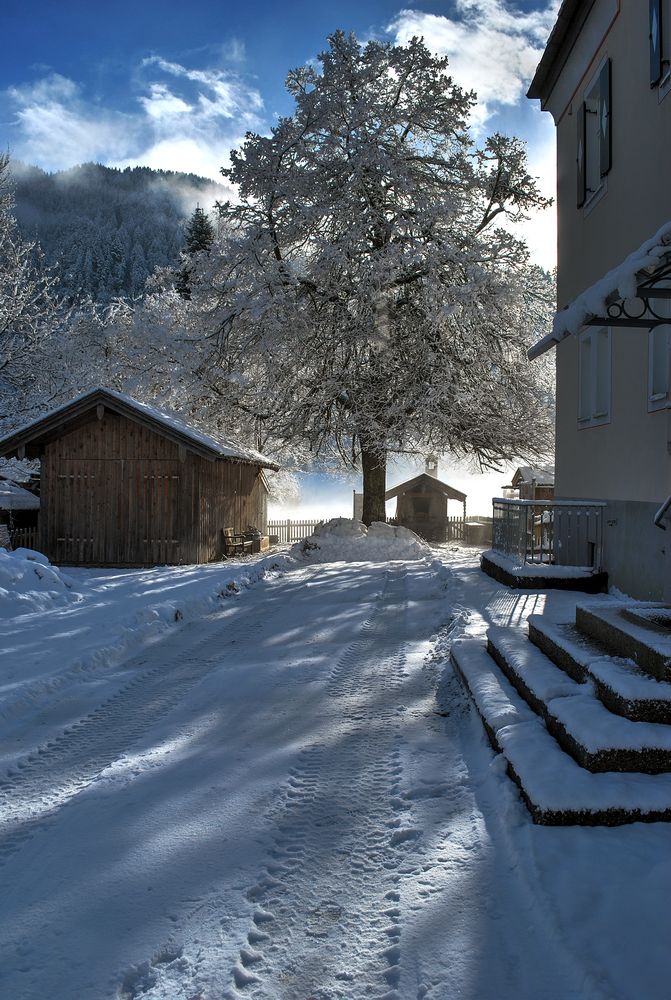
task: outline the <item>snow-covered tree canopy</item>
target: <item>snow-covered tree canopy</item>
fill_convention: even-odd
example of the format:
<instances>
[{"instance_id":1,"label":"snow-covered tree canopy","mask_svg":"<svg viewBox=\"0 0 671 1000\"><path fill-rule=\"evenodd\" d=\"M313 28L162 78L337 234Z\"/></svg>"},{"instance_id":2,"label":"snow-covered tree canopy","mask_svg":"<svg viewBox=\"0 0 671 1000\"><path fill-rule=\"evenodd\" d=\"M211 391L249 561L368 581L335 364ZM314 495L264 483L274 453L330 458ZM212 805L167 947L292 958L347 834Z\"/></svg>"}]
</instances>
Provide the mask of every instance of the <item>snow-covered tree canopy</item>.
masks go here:
<instances>
[{"instance_id":1,"label":"snow-covered tree canopy","mask_svg":"<svg viewBox=\"0 0 671 1000\"><path fill-rule=\"evenodd\" d=\"M65 315L57 298L56 279L48 270L42 268L39 247L22 239L13 214L13 194L9 179L9 157L0 153L0 386L8 414L14 409L14 400L40 377L35 367L35 352L44 339L60 325ZM4 415L4 406L0 412L0 420Z\"/></svg>"},{"instance_id":2,"label":"snow-covered tree canopy","mask_svg":"<svg viewBox=\"0 0 671 1000\"><path fill-rule=\"evenodd\" d=\"M219 206L229 237L223 251L216 283L222 309L218 344L220 365L233 379L246 372L246 401L287 440L302 436L318 451L335 445L344 456L361 453L366 491L366 469L382 469L387 450L427 445L476 454L485 465L533 451L539 435L547 445L547 395L538 392L537 374L526 362L524 348L544 323L553 298L549 278L529 266L525 245L496 221L523 219L528 211L547 204L527 170L523 145L498 134L476 147L467 128L475 96L456 87L447 73L447 60L434 57L418 38L403 47L373 41L362 47L354 36L337 32L320 58L321 70L308 66L289 73L287 86L296 103L293 116L281 119L268 137L250 134L223 174L238 189L240 201Z\"/></svg>"}]
</instances>

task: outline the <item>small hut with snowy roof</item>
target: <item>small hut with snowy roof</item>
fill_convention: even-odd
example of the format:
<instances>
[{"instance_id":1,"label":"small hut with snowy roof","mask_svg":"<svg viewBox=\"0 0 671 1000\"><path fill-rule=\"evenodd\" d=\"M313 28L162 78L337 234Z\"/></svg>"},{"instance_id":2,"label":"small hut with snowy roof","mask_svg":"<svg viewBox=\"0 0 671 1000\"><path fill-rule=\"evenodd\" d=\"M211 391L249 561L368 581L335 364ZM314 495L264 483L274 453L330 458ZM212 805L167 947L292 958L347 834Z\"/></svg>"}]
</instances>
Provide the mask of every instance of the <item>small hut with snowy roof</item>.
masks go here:
<instances>
[{"instance_id":1,"label":"small hut with snowy roof","mask_svg":"<svg viewBox=\"0 0 671 1000\"><path fill-rule=\"evenodd\" d=\"M0 440L0 456L41 459L40 520L38 546L53 562L74 565L141 565L203 563L222 557L225 531L243 532L251 526L266 534L268 487L263 470L279 468L276 463L255 451L199 431L173 415L106 388L97 388L84 394Z\"/></svg>"},{"instance_id":2,"label":"small hut with snowy roof","mask_svg":"<svg viewBox=\"0 0 671 1000\"><path fill-rule=\"evenodd\" d=\"M395 519L398 523L414 531L428 541L440 542L448 540L450 523L452 519L448 519L448 500L461 502L463 514L453 520L459 523L459 536L463 538L464 527L466 515L466 494L437 479L437 461L434 456L429 456L426 461L426 471L410 480L399 484L386 491L385 497L386 501L397 498L397 505Z\"/></svg>"}]
</instances>

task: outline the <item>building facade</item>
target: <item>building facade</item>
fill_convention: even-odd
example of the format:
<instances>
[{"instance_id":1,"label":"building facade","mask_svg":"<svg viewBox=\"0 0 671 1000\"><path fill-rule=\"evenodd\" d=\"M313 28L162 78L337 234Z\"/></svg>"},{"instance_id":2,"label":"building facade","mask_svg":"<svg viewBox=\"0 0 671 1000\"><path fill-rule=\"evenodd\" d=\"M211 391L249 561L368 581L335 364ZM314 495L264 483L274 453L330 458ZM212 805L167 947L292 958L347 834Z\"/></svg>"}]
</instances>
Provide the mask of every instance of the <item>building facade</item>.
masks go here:
<instances>
[{"instance_id":1,"label":"building facade","mask_svg":"<svg viewBox=\"0 0 671 1000\"><path fill-rule=\"evenodd\" d=\"M671 493L671 434L669 328L663 319L671 317L671 227L666 228L671 216L671 0L650 0L649 4L619 0L565 0L529 91L553 117L557 133L558 311L553 333L531 352L532 357L551 347L557 351L556 497L562 499L596 499L608 502L604 524L604 564L612 585L640 599L671 599L671 522L656 517Z\"/></svg>"}]
</instances>

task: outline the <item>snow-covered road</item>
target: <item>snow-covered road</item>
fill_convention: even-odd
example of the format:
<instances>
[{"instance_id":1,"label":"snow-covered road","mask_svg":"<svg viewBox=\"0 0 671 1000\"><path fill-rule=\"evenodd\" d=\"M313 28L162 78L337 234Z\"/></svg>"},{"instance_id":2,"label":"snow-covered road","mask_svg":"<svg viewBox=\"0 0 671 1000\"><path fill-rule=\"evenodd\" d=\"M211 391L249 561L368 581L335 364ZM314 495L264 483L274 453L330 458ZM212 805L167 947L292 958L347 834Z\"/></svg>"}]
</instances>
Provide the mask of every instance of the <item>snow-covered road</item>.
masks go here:
<instances>
[{"instance_id":1,"label":"snow-covered road","mask_svg":"<svg viewBox=\"0 0 671 1000\"><path fill-rule=\"evenodd\" d=\"M587 869L599 850L609 865L634 842L626 831L554 831L535 829L492 754L444 658L452 635L486 621L512 622L542 608L544 597L515 595L478 575L472 557L441 571L431 561L308 565L268 576L217 610L181 625L94 684L49 688L26 704L11 733L22 723L25 749L0 782L0 996L20 1000L231 1000L381 1000L559 1000L631 997L594 955L583 955L570 931L574 905L549 874L548 859L571 850L581 865L575 912L582 912L581 892L599 910ZM657 823L636 842L659 854L665 834ZM65 703L70 718L80 697L79 721L61 728Z\"/></svg>"}]
</instances>

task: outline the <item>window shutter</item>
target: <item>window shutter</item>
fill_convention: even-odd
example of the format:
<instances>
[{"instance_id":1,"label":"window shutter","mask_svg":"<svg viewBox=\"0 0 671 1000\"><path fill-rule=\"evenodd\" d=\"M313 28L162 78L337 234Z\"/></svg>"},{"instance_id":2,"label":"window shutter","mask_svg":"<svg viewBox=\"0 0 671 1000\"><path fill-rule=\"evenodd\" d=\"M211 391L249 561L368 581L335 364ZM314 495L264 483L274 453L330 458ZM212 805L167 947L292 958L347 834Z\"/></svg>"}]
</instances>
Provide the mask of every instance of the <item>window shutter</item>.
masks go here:
<instances>
[{"instance_id":1,"label":"window shutter","mask_svg":"<svg viewBox=\"0 0 671 1000\"><path fill-rule=\"evenodd\" d=\"M658 83L662 75L662 42L661 19L661 0L649 0L649 24L650 30L649 34L650 44L650 86L653 87Z\"/></svg>"},{"instance_id":2,"label":"window shutter","mask_svg":"<svg viewBox=\"0 0 671 1000\"><path fill-rule=\"evenodd\" d=\"M577 206L581 207L584 203L586 199L586 111L585 104L582 102L578 109L577 116Z\"/></svg>"},{"instance_id":3,"label":"window shutter","mask_svg":"<svg viewBox=\"0 0 671 1000\"><path fill-rule=\"evenodd\" d=\"M611 167L612 150L611 135L611 62L609 58L602 68L599 77L599 141L600 177L606 176Z\"/></svg>"}]
</instances>

